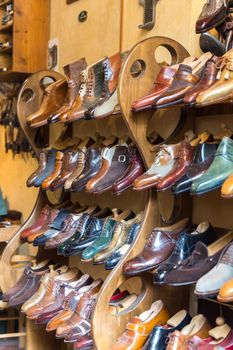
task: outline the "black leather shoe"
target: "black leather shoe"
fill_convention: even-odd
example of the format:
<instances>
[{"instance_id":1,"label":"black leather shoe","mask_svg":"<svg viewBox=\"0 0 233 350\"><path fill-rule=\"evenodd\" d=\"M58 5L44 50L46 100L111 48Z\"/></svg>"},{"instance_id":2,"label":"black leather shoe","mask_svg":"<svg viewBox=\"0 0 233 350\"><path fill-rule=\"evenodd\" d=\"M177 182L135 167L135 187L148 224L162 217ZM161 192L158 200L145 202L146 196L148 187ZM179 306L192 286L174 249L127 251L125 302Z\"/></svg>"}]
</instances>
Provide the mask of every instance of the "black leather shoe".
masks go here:
<instances>
[{"instance_id":1,"label":"black leather shoe","mask_svg":"<svg viewBox=\"0 0 233 350\"><path fill-rule=\"evenodd\" d=\"M207 222L203 222L197 226L196 230L191 232L186 232L181 235L177 242L174 250L172 254L169 258L166 263L162 264L155 272L153 282L156 284L161 284L166 283L166 275L167 273L176 269L181 265L183 261L191 255L194 249L197 242L200 241L208 245L214 242L218 238L212 226Z\"/></svg>"},{"instance_id":2,"label":"black leather shoe","mask_svg":"<svg viewBox=\"0 0 233 350\"><path fill-rule=\"evenodd\" d=\"M186 310L181 310L175 315L170 319L168 320L166 325L164 326L156 326L151 333L148 340L145 345L144 344L143 350L166 350L167 346L167 342L169 335L175 331L180 331L187 325L191 322L191 318L189 314L188 314Z\"/></svg>"},{"instance_id":3,"label":"black leather shoe","mask_svg":"<svg viewBox=\"0 0 233 350\"><path fill-rule=\"evenodd\" d=\"M135 223L131 228L128 234L127 240L126 241L124 245L108 258L106 259L105 264L105 268L106 270L110 270L114 268L121 259L127 252L130 248L130 247L134 242L140 230L141 222L137 223Z\"/></svg>"},{"instance_id":4,"label":"black leather shoe","mask_svg":"<svg viewBox=\"0 0 233 350\"><path fill-rule=\"evenodd\" d=\"M219 57L223 56L226 52L226 46L219 41L218 38L217 38L208 32L201 34L199 43L200 45L201 50L205 53L207 52L211 52L214 55Z\"/></svg>"},{"instance_id":5,"label":"black leather shoe","mask_svg":"<svg viewBox=\"0 0 233 350\"><path fill-rule=\"evenodd\" d=\"M80 192L80 191L84 190L87 183L90 179L96 175L100 168L101 164L101 153L100 149L96 148L92 148L87 150L87 156L83 172L82 173L77 179L72 182L71 190Z\"/></svg>"},{"instance_id":6,"label":"black leather shoe","mask_svg":"<svg viewBox=\"0 0 233 350\"><path fill-rule=\"evenodd\" d=\"M195 155L194 159L189 168L187 173L177 182L172 186L172 191L174 194L178 194L186 192L189 192L191 188L192 182L204 174L204 173L209 167L212 162L215 153L218 145L216 144L206 143L205 143L198 145Z\"/></svg>"}]
</instances>

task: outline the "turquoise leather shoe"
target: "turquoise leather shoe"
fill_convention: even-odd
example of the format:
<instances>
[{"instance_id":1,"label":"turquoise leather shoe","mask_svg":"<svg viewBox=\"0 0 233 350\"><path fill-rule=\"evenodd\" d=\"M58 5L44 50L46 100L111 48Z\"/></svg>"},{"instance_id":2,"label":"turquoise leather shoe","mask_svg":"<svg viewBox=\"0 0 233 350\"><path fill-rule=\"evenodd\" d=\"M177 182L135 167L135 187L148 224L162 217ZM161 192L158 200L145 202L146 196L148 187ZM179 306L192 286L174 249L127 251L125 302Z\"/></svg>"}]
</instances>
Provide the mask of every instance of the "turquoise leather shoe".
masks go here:
<instances>
[{"instance_id":1,"label":"turquoise leather shoe","mask_svg":"<svg viewBox=\"0 0 233 350\"><path fill-rule=\"evenodd\" d=\"M99 237L95 240L91 246L86 248L82 253L82 260L87 261L91 261L95 255L97 253L104 249L108 246L112 239L114 231L115 226L117 223L117 221L111 218L109 218L105 221L103 229Z\"/></svg>"},{"instance_id":2,"label":"turquoise leather shoe","mask_svg":"<svg viewBox=\"0 0 233 350\"><path fill-rule=\"evenodd\" d=\"M227 137L224 137L219 145L215 154L214 159L208 170L204 173L201 177L194 181L191 187L191 194L197 195L205 193L221 187L223 183L229 175L233 173L233 140Z\"/></svg>"}]
</instances>

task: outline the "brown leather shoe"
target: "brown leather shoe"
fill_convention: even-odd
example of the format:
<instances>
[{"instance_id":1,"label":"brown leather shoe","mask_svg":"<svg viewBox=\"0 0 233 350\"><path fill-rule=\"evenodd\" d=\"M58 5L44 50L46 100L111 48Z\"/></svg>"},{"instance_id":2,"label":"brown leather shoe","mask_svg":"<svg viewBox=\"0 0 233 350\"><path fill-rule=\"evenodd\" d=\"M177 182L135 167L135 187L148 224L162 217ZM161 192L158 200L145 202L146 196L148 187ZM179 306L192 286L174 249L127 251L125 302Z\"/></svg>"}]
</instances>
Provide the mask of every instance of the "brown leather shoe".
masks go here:
<instances>
[{"instance_id":1,"label":"brown leather shoe","mask_svg":"<svg viewBox=\"0 0 233 350\"><path fill-rule=\"evenodd\" d=\"M227 3L230 1L222 0L213 0L209 1L209 0L203 5L202 11L196 23L196 33L200 34L201 33L208 31L213 28L217 26L223 22L227 14L228 8Z\"/></svg>"},{"instance_id":2,"label":"brown leather shoe","mask_svg":"<svg viewBox=\"0 0 233 350\"><path fill-rule=\"evenodd\" d=\"M38 167L31 175L28 179L27 182L27 186L30 187L34 185L34 180L45 170L47 161L47 153L45 152L40 152L39 157L39 162Z\"/></svg>"},{"instance_id":3,"label":"brown leather shoe","mask_svg":"<svg viewBox=\"0 0 233 350\"><path fill-rule=\"evenodd\" d=\"M57 151L56 154L56 158L55 167L53 171L50 176L45 179L42 184L42 189L48 190L50 186L55 179L57 179L61 172L62 168L63 161L64 155L64 153L59 151Z\"/></svg>"},{"instance_id":4,"label":"brown leather shoe","mask_svg":"<svg viewBox=\"0 0 233 350\"><path fill-rule=\"evenodd\" d=\"M48 119L51 115L53 113L57 111L63 104L67 94L68 88L66 78L59 80L54 83L50 85L45 89L45 93L39 110L36 112L28 116L26 120L29 125L34 128L42 126L47 124L48 123Z\"/></svg>"},{"instance_id":5,"label":"brown leather shoe","mask_svg":"<svg viewBox=\"0 0 233 350\"><path fill-rule=\"evenodd\" d=\"M175 105L182 104L184 96L188 92L197 84L200 79L199 75L203 69L206 63L212 56L212 54L208 52L201 56L199 60L195 61L189 65L180 64L180 65L169 88L168 87L167 91L154 100L153 104L153 108L157 109Z\"/></svg>"},{"instance_id":6,"label":"brown leather shoe","mask_svg":"<svg viewBox=\"0 0 233 350\"><path fill-rule=\"evenodd\" d=\"M88 334L79 338L77 342L74 345L74 350L92 350L94 345L93 339L92 338L91 333Z\"/></svg>"},{"instance_id":7,"label":"brown leather shoe","mask_svg":"<svg viewBox=\"0 0 233 350\"><path fill-rule=\"evenodd\" d=\"M124 264L123 271L125 275L133 276L142 272L155 269L157 267L162 263L168 259L172 252L181 233L188 227L189 223L189 219L186 218L169 227L160 227L154 229L151 234L144 248L140 254L134 258L128 261Z\"/></svg>"},{"instance_id":8,"label":"brown leather shoe","mask_svg":"<svg viewBox=\"0 0 233 350\"><path fill-rule=\"evenodd\" d=\"M49 123L54 123L58 121L60 116L61 115L71 109L73 105L74 104L78 94L81 82L81 80L80 73L87 68L87 64L85 58L83 58L79 60L67 65L63 67L65 75L68 77L68 92L64 103L63 106L50 116L48 120Z\"/></svg>"},{"instance_id":9,"label":"brown leather shoe","mask_svg":"<svg viewBox=\"0 0 233 350\"><path fill-rule=\"evenodd\" d=\"M95 105L99 99L103 96L103 89L104 75L103 64L104 58L96 63L89 67L81 73L82 75L82 81L78 95L75 102L70 110L60 116L59 121L62 122L69 122L83 119L86 111Z\"/></svg>"},{"instance_id":10,"label":"brown leather shoe","mask_svg":"<svg viewBox=\"0 0 233 350\"><path fill-rule=\"evenodd\" d=\"M188 170L189 167L192 162L194 155L195 148L190 145L190 143L184 141L182 142L181 142L176 161L175 161L173 169L164 177L162 177L156 185L157 191L163 191L171 187L173 184L184 176Z\"/></svg>"},{"instance_id":11,"label":"brown leather shoe","mask_svg":"<svg viewBox=\"0 0 233 350\"><path fill-rule=\"evenodd\" d=\"M207 90L210 87L216 82L217 71L216 64L218 57L217 56L213 56L206 64L206 65L205 69L203 69L200 80L193 88L193 89L186 94L184 98L184 103L187 105L191 106L195 104L197 96L203 91Z\"/></svg>"}]
</instances>

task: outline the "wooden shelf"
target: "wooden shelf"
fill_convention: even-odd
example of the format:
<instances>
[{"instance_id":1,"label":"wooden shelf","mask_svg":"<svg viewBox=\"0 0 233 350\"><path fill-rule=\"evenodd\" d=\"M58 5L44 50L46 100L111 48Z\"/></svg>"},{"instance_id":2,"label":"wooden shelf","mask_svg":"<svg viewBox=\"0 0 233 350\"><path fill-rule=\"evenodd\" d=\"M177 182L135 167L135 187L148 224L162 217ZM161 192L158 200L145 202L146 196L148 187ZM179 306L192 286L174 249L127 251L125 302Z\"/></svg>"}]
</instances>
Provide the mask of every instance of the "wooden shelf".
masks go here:
<instances>
[{"instance_id":1,"label":"wooden shelf","mask_svg":"<svg viewBox=\"0 0 233 350\"><path fill-rule=\"evenodd\" d=\"M3 32L9 32L13 31L13 21L11 21L11 22L3 26L2 24L0 27L0 33Z\"/></svg>"},{"instance_id":2,"label":"wooden shelf","mask_svg":"<svg viewBox=\"0 0 233 350\"><path fill-rule=\"evenodd\" d=\"M0 82L6 82L4 81L11 82L18 81L23 82L29 75L29 73L13 72L15 71L9 70L5 72L0 72Z\"/></svg>"},{"instance_id":3,"label":"wooden shelf","mask_svg":"<svg viewBox=\"0 0 233 350\"><path fill-rule=\"evenodd\" d=\"M12 238L16 233L19 230L20 226L18 225L12 225L12 226L5 228L0 228L0 243L5 242L7 242L11 240Z\"/></svg>"},{"instance_id":4,"label":"wooden shelf","mask_svg":"<svg viewBox=\"0 0 233 350\"><path fill-rule=\"evenodd\" d=\"M7 0L5 1L4 1L0 3L0 7L3 7L13 3L13 0Z\"/></svg>"},{"instance_id":5,"label":"wooden shelf","mask_svg":"<svg viewBox=\"0 0 233 350\"><path fill-rule=\"evenodd\" d=\"M12 333L4 334L0 334L0 339L16 338L21 337L26 337L27 334L24 332L20 332L22 333Z\"/></svg>"}]
</instances>

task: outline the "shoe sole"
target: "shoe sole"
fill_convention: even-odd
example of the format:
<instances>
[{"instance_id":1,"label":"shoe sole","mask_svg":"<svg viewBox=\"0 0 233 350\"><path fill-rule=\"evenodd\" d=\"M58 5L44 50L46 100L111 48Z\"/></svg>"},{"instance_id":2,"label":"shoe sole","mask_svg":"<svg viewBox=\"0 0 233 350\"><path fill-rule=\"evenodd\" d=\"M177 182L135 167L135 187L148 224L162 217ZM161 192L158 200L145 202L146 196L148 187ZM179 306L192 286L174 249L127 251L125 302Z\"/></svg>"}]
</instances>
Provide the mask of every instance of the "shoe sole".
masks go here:
<instances>
[{"instance_id":1,"label":"shoe sole","mask_svg":"<svg viewBox=\"0 0 233 350\"><path fill-rule=\"evenodd\" d=\"M218 296L217 299L219 301L223 303L226 303L233 302L233 297L226 298L222 298Z\"/></svg>"},{"instance_id":2,"label":"shoe sole","mask_svg":"<svg viewBox=\"0 0 233 350\"><path fill-rule=\"evenodd\" d=\"M198 281L193 281L191 282L176 283L169 283L165 282L165 284L171 286L176 286L174 287L179 286L181 286L192 285L196 283Z\"/></svg>"},{"instance_id":3,"label":"shoe sole","mask_svg":"<svg viewBox=\"0 0 233 350\"><path fill-rule=\"evenodd\" d=\"M204 293L200 292L198 292L195 290L194 289L194 294L201 298L211 298L216 297L219 292L219 290L213 291L208 291Z\"/></svg>"},{"instance_id":4,"label":"shoe sole","mask_svg":"<svg viewBox=\"0 0 233 350\"><path fill-rule=\"evenodd\" d=\"M218 189L222 187L222 185L220 185L218 186L205 191L195 192L190 191L190 194L193 195L199 196L200 195L211 192Z\"/></svg>"},{"instance_id":5,"label":"shoe sole","mask_svg":"<svg viewBox=\"0 0 233 350\"><path fill-rule=\"evenodd\" d=\"M223 18L211 26L205 28L204 31L196 31L196 34L202 34L216 27L222 23L223 23L225 19L225 15Z\"/></svg>"}]
</instances>

